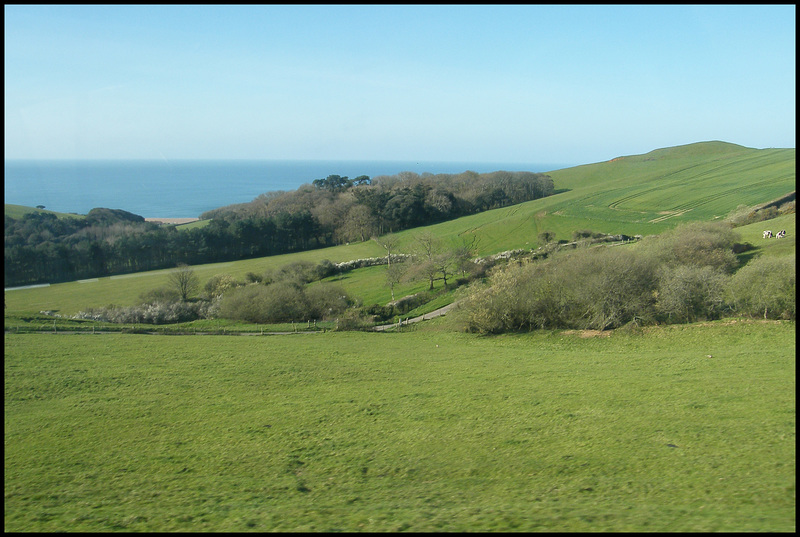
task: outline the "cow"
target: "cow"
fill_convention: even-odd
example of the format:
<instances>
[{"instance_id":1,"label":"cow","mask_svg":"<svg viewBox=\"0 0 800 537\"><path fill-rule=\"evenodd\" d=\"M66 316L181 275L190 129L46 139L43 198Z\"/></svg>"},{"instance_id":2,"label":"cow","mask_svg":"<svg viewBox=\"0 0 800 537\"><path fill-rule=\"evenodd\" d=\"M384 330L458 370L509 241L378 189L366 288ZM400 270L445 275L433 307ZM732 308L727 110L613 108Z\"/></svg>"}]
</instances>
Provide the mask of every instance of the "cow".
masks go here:
<instances>
[{"instance_id":1,"label":"cow","mask_svg":"<svg viewBox=\"0 0 800 537\"><path fill-rule=\"evenodd\" d=\"M772 238L773 236L772 232L769 230L767 230L763 232L763 238Z\"/></svg>"},{"instance_id":2,"label":"cow","mask_svg":"<svg viewBox=\"0 0 800 537\"><path fill-rule=\"evenodd\" d=\"M786 233L786 231L784 230L782 230L777 233L776 238L781 238L785 237Z\"/></svg>"}]
</instances>

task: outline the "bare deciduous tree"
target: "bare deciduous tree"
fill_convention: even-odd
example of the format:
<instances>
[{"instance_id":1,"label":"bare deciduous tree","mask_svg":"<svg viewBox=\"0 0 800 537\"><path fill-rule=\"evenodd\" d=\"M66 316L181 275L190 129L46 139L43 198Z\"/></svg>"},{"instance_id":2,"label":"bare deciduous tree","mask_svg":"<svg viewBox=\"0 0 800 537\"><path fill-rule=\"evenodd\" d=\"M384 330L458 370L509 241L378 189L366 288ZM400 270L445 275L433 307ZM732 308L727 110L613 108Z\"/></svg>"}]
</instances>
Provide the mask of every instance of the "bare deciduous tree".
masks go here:
<instances>
[{"instance_id":1,"label":"bare deciduous tree","mask_svg":"<svg viewBox=\"0 0 800 537\"><path fill-rule=\"evenodd\" d=\"M169 281L171 285L178 293L181 299L185 301L200 288L199 279L192 269L187 264L179 264L176 269L171 272L169 276Z\"/></svg>"},{"instance_id":2,"label":"bare deciduous tree","mask_svg":"<svg viewBox=\"0 0 800 537\"><path fill-rule=\"evenodd\" d=\"M435 280L442 280L445 287L449 278L453 276L458 267L458 256L457 249L448 249L439 238L428 232L423 232L415 237L416 255L414 273L420 277L429 281L429 289L433 289Z\"/></svg>"},{"instance_id":3,"label":"bare deciduous tree","mask_svg":"<svg viewBox=\"0 0 800 537\"><path fill-rule=\"evenodd\" d=\"M405 268L402 264L395 263L387 265L386 278L387 284L389 285L391 293L391 299L394 303L395 300L394 289L394 286L401 282L405 274Z\"/></svg>"},{"instance_id":4,"label":"bare deciduous tree","mask_svg":"<svg viewBox=\"0 0 800 537\"><path fill-rule=\"evenodd\" d=\"M380 237L372 237L373 240L387 251L387 270L386 274L387 282L391 291L392 302L395 300L394 291L394 286L401 281L405 273L405 268L396 263L392 264L392 256L393 252L397 247L399 241L396 236L391 234Z\"/></svg>"}]
</instances>

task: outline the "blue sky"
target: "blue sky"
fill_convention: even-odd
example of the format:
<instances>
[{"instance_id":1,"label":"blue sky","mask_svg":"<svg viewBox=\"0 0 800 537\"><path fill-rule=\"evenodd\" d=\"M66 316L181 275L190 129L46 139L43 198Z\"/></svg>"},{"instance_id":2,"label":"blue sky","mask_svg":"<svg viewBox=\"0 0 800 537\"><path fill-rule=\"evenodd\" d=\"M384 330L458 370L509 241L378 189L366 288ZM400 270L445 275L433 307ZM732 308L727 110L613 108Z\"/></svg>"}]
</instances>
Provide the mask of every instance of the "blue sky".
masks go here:
<instances>
[{"instance_id":1,"label":"blue sky","mask_svg":"<svg viewBox=\"0 0 800 537\"><path fill-rule=\"evenodd\" d=\"M721 140L752 147L795 147L795 5L697 6L686 5L640 6L509 5L505 6L404 5L176 6L5 6L5 158L261 159L310 159L503 162L583 164L698 141Z\"/></svg>"}]
</instances>

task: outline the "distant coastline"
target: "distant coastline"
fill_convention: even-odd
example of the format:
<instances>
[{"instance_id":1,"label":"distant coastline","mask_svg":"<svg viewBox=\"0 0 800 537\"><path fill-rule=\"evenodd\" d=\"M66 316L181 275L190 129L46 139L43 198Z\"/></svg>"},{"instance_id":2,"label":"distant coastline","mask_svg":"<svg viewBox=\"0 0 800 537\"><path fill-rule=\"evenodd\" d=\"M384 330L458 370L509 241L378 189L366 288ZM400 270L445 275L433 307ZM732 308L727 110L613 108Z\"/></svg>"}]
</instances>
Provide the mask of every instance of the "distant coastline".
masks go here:
<instances>
[{"instance_id":1,"label":"distant coastline","mask_svg":"<svg viewBox=\"0 0 800 537\"><path fill-rule=\"evenodd\" d=\"M260 195L268 192L297 189L304 184L332 175L355 177L365 174L371 178L381 175L394 175L404 171L419 173L460 173L470 170L481 174L500 170L515 171L547 172L568 166L552 164L383 161L181 161L59 161L5 160L5 203L32 207L43 206L52 211L65 213L86 214L93 208L120 209L151 219L198 217L205 212L225 206L250 202Z\"/></svg>"}]
</instances>

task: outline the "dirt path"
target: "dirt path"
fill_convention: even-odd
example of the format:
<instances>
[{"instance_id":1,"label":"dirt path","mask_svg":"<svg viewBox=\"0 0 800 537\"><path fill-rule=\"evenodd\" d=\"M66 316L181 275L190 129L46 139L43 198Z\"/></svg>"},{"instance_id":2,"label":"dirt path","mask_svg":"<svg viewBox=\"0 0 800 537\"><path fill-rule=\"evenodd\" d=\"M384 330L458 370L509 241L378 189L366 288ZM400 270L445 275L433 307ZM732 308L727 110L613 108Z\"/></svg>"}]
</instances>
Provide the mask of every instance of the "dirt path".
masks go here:
<instances>
[{"instance_id":1,"label":"dirt path","mask_svg":"<svg viewBox=\"0 0 800 537\"><path fill-rule=\"evenodd\" d=\"M403 320L399 323L390 324L373 327L373 331L385 331L389 329L398 327L400 326L427 320L444 315L454 307L457 303L453 303L417 317Z\"/></svg>"}]
</instances>

